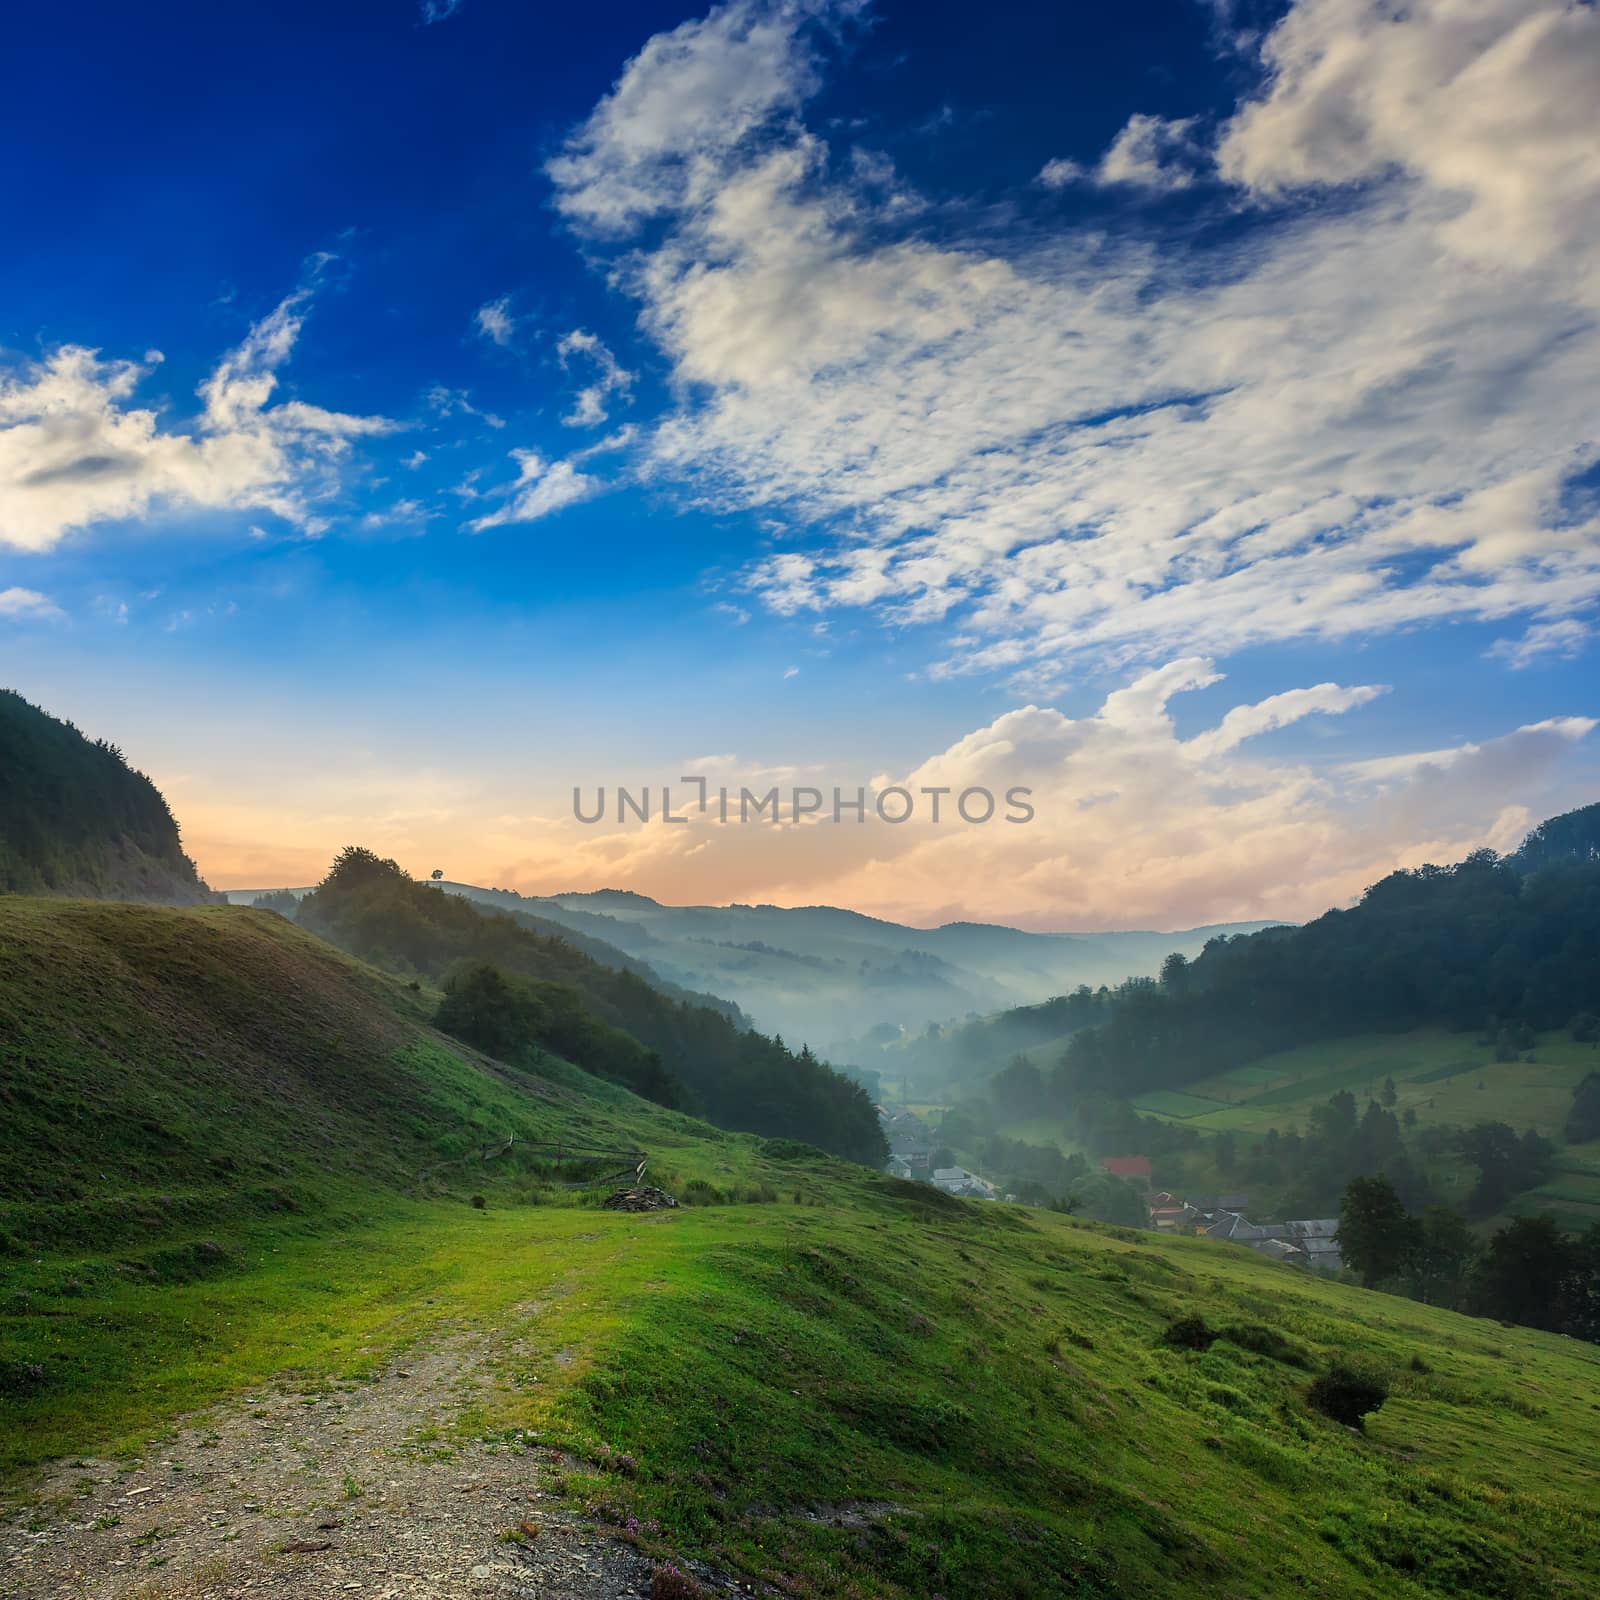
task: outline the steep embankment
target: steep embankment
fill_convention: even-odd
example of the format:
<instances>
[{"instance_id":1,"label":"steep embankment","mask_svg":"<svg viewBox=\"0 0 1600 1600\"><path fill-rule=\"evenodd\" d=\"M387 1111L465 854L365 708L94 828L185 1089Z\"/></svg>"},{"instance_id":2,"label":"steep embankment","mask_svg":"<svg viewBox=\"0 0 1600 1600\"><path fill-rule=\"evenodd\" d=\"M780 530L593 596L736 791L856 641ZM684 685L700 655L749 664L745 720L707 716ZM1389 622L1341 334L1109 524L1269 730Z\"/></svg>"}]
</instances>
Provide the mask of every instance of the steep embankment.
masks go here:
<instances>
[{"instance_id":1,"label":"steep embankment","mask_svg":"<svg viewBox=\"0 0 1600 1600\"><path fill-rule=\"evenodd\" d=\"M1 920L8 1252L0 1294L0 1396L9 1466L96 1449L125 1456L51 1477L50 1498L0 1533L36 1593L81 1572L115 1598L155 1579L170 1596L228 1593L247 1581L292 1595L367 1582L382 1563L396 1595L518 1594L517 1543L570 1537L545 1511L523 1530L535 1491L660 1561L688 1559L798 1595L916 1597L1280 1595L1534 1597L1596 1592L1600 1350L1322 1282L1224 1245L1099 1228L1047 1213L963 1203L783 1144L719 1132L558 1067L528 1077L447 1046L416 1020L422 999L266 914L11 902ZM537 1134L643 1143L690 1207L645 1217L602 1212L533 1165L466 1168L452 1193L418 1194L417 1167L510 1122ZM1312 1380L1337 1360L1369 1367L1390 1392L1363 1432L1340 1426L1308 1403ZM465 1329L474 1352L455 1392L420 1397L413 1376L450 1373ZM152 1453L141 1446L193 1408L247 1393ZM1175 1347L1166 1331L1198 1312L1221 1336ZM493 1508L453 1513L467 1488Z\"/></svg>"},{"instance_id":2,"label":"steep embankment","mask_svg":"<svg viewBox=\"0 0 1600 1600\"><path fill-rule=\"evenodd\" d=\"M0 690L0 893L77 895L194 905L211 895L182 849L178 828L160 792L146 777L130 768L118 748L103 741L90 741L71 724L53 718L9 690Z\"/></svg>"}]
</instances>

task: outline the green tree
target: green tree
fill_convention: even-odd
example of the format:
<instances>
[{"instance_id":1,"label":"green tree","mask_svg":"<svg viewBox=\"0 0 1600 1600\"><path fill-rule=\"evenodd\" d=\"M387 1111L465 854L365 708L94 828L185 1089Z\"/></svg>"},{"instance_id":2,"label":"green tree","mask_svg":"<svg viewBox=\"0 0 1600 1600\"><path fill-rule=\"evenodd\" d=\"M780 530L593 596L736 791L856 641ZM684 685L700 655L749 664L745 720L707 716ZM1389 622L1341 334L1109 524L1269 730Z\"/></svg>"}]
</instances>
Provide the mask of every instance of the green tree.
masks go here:
<instances>
[{"instance_id":1,"label":"green tree","mask_svg":"<svg viewBox=\"0 0 1600 1600\"><path fill-rule=\"evenodd\" d=\"M1430 1206L1420 1219L1411 1269L1414 1296L1425 1303L1454 1308L1462 1304L1470 1271L1477 1254L1477 1241L1464 1218L1444 1206Z\"/></svg>"},{"instance_id":2,"label":"green tree","mask_svg":"<svg viewBox=\"0 0 1600 1600\"><path fill-rule=\"evenodd\" d=\"M1399 1276L1416 1249L1418 1230L1389 1179L1381 1177L1357 1178L1347 1186L1340 1208L1338 1237L1343 1261L1359 1273L1366 1287Z\"/></svg>"},{"instance_id":3,"label":"green tree","mask_svg":"<svg viewBox=\"0 0 1600 1600\"><path fill-rule=\"evenodd\" d=\"M1576 1264L1578 1247L1560 1232L1552 1216L1517 1218L1492 1236L1482 1258L1473 1300L1480 1313L1506 1321L1557 1332L1567 1291L1567 1281Z\"/></svg>"},{"instance_id":4,"label":"green tree","mask_svg":"<svg viewBox=\"0 0 1600 1600\"><path fill-rule=\"evenodd\" d=\"M1565 1126L1565 1138L1569 1144L1584 1143L1600 1137L1600 1073L1590 1073L1578 1084Z\"/></svg>"}]
</instances>

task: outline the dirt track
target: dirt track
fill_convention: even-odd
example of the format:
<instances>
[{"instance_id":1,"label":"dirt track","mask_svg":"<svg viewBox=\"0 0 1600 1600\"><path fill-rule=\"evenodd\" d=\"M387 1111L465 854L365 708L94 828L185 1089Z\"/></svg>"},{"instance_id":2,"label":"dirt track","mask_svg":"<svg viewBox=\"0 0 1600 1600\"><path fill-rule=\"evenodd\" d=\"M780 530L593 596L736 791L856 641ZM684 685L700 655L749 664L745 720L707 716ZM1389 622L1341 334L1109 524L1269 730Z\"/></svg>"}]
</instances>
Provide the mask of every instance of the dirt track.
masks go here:
<instances>
[{"instance_id":1,"label":"dirt track","mask_svg":"<svg viewBox=\"0 0 1600 1600\"><path fill-rule=\"evenodd\" d=\"M558 1460L533 1439L464 1440L451 1428L476 1387L493 1381L492 1364L502 1351L491 1334L458 1335L392 1364L375 1382L340 1386L317 1396L263 1387L216 1408L171 1436L139 1463L86 1460L60 1464L45 1477L36 1507L0 1523L0 1594L6 1600L105 1597L109 1600L224 1600L270 1596L293 1600L617 1600L650 1594L652 1564L614 1533L577 1518L541 1481L560 1470Z\"/></svg>"}]
</instances>

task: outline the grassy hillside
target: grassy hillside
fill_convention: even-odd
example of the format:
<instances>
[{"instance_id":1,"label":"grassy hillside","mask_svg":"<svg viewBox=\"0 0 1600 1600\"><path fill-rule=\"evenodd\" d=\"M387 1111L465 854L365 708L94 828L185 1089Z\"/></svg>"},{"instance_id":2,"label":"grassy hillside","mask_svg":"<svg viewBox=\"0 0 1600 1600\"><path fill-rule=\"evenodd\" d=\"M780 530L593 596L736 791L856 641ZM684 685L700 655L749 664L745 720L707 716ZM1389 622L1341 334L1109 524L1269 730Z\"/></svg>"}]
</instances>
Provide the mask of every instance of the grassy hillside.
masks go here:
<instances>
[{"instance_id":1,"label":"grassy hillside","mask_svg":"<svg viewBox=\"0 0 1600 1600\"><path fill-rule=\"evenodd\" d=\"M216 1231L279 1214L310 1218L368 1213L391 1197L474 1181L470 1158L507 1140L597 1142L659 1150L716 1137L700 1124L648 1104L548 1056L537 1071L517 1071L437 1035L426 1023L437 997L362 965L271 913L228 907L183 909L0 898L0 1228L13 1248L150 1246L162 1256ZM523 1166L515 1146L481 1171L500 1181Z\"/></svg>"},{"instance_id":2,"label":"grassy hillside","mask_svg":"<svg viewBox=\"0 0 1600 1600\"><path fill-rule=\"evenodd\" d=\"M527 1001L534 1041L660 1102L694 1110L725 1127L804 1139L839 1155L876 1164L887 1154L873 1105L863 1089L812 1056L744 1027L723 1011L671 997L637 975L591 959L562 938L543 937L510 915L494 912L412 879L394 863L356 846L341 851L326 879L296 907L298 921L361 958L398 973L451 987L471 968L489 966L513 980ZM472 1042L495 1048L476 1032L467 1033Z\"/></svg>"},{"instance_id":3,"label":"grassy hillside","mask_svg":"<svg viewBox=\"0 0 1600 1600\"><path fill-rule=\"evenodd\" d=\"M0 904L0 1039L5 1040L4 1283L0 1285L0 1433L13 1494L27 1496L32 1465L63 1452L139 1453L179 1415L271 1378L313 1398L376 1378L389 1358L472 1326L503 1340L501 1357L445 1437L416 1436L442 1475L464 1438L538 1439L561 1450L560 1480L571 1501L660 1559L689 1557L795 1596L1280 1596L1574 1596L1600 1587L1592 1520L1600 1501L1600 1350L1318 1281L1230 1247L1099 1228L1047 1213L952 1201L784 1143L719 1132L552 1063L525 1074L448 1045L422 1023L429 998L340 955L266 913L12 902ZM516 1127L520 1136L644 1145L691 1207L647 1217L602 1212L523 1155L439 1166ZM1339 1358L1384 1374L1391 1397L1358 1433L1307 1405L1312 1377ZM1224 1334L1204 1352L1170 1347L1163 1331L1194 1312Z\"/></svg>"},{"instance_id":4,"label":"grassy hillside","mask_svg":"<svg viewBox=\"0 0 1600 1600\"><path fill-rule=\"evenodd\" d=\"M1396 1111L1414 1111L1418 1125L1464 1125L1483 1120L1506 1121L1559 1139L1578 1083L1600 1065L1600 1050L1559 1030L1540 1035L1529 1060L1495 1061L1494 1047L1474 1035L1424 1028L1403 1034L1377 1034L1324 1042L1277 1053L1187 1086L1183 1091L1159 1090L1137 1097L1135 1108L1209 1131L1259 1132L1305 1123L1313 1107L1343 1088L1364 1099L1378 1095L1387 1079L1396 1084Z\"/></svg>"},{"instance_id":5,"label":"grassy hillside","mask_svg":"<svg viewBox=\"0 0 1600 1600\"><path fill-rule=\"evenodd\" d=\"M84 895L191 905L210 896L181 847L179 830L161 794L145 775L133 770L113 744L89 740L71 724L57 720L9 690L0 690L0 893Z\"/></svg>"}]
</instances>

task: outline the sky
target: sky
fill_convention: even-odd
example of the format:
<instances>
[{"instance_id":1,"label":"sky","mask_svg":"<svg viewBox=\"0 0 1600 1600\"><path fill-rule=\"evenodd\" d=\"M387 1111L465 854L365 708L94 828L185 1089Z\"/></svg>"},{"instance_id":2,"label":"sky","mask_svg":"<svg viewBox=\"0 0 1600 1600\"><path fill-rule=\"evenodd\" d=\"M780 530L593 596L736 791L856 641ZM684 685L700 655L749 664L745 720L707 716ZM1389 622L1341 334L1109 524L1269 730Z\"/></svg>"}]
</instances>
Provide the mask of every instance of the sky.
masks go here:
<instances>
[{"instance_id":1,"label":"sky","mask_svg":"<svg viewBox=\"0 0 1600 1600\"><path fill-rule=\"evenodd\" d=\"M313 883L341 845L367 843L413 871L542 893L621 886L671 901L833 903L922 924L969 918L1040 928L1160 927L1321 913L1393 868L1514 845L1532 822L1600 796L1594 627L1600 583L1600 10L1567 0L1138 0L1108 8L897 0L739 0L546 8L501 0L173 4L30 8L8 22L14 71L0 113L14 159L0 178L0 682L119 747L166 792L201 871L218 888ZM929 790L1029 790L1029 820L932 818ZM780 790L780 820L719 821L715 793ZM868 794L865 819L791 804L810 789ZM614 817L617 785L653 793L651 821Z\"/></svg>"}]
</instances>

